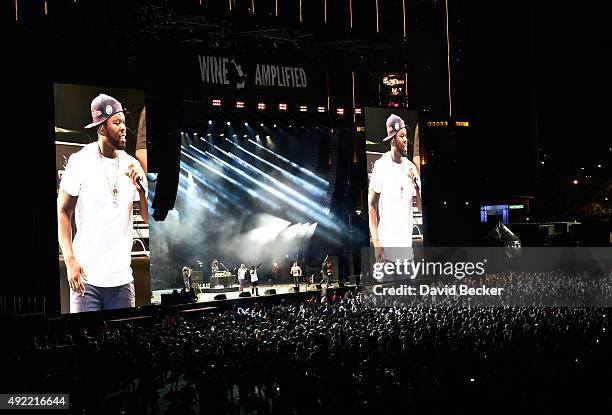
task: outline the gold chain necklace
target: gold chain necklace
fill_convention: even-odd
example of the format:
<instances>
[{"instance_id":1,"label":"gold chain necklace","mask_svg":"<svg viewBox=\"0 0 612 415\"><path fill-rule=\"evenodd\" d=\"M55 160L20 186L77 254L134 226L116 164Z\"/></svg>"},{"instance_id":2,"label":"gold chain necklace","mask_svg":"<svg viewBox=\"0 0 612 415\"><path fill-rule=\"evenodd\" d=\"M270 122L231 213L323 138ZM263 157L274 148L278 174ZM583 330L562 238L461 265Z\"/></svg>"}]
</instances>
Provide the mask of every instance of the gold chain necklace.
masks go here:
<instances>
[{"instance_id":1,"label":"gold chain necklace","mask_svg":"<svg viewBox=\"0 0 612 415\"><path fill-rule=\"evenodd\" d=\"M119 167L119 154L117 154L116 174L115 181L114 185L112 187L109 180L106 167L104 161L103 155L98 145L99 154L102 165L107 183L112 196L112 202L114 207L117 208L119 204L118 203L119 191L118 187Z\"/></svg>"},{"instance_id":2,"label":"gold chain necklace","mask_svg":"<svg viewBox=\"0 0 612 415\"><path fill-rule=\"evenodd\" d=\"M393 174L396 179L396 183L399 185L400 199L404 199L404 187L403 170L402 164L400 164L393 162L393 167L395 170L399 170L399 172L398 172L392 170Z\"/></svg>"}]
</instances>

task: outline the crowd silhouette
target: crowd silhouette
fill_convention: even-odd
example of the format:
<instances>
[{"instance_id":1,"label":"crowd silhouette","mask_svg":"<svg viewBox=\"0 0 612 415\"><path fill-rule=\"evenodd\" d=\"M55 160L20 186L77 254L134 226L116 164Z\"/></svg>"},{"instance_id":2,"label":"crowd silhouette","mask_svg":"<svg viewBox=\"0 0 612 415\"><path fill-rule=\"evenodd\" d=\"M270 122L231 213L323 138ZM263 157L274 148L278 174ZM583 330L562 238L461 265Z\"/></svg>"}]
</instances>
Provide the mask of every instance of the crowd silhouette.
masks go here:
<instances>
[{"instance_id":1,"label":"crowd silhouette","mask_svg":"<svg viewBox=\"0 0 612 415\"><path fill-rule=\"evenodd\" d=\"M269 306L254 303L249 307L190 317L174 314L164 315L147 327L126 324L115 328L103 321L95 332L82 331L55 338L45 333L4 355L3 390L9 392L70 393L70 406L79 413L140 414L252 414L397 413L398 407L403 411L424 410L428 413L446 412L460 407L549 411L559 409L611 406L609 375L612 361L609 308L601 307L465 307L447 303L434 306L381 307L381 299L369 293L348 291L345 296L329 295ZM528 275L494 276L532 292L559 286L550 275ZM559 287L559 295L584 295L586 282ZM607 296L611 287L597 287Z\"/></svg>"}]
</instances>

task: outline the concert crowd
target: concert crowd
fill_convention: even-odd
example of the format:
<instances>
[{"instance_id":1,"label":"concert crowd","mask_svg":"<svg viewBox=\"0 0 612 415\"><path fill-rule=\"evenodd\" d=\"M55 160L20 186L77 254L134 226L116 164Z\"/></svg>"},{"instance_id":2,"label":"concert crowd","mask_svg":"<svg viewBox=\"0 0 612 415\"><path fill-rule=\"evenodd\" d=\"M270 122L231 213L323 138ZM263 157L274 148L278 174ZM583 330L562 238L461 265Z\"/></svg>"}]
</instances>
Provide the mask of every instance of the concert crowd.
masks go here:
<instances>
[{"instance_id":1,"label":"concert crowd","mask_svg":"<svg viewBox=\"0 0 612 415\"><path fill-rule=\"evenodd\" d=\"M412 307L380 307L380 299L370 294L350 291L343 296L329 293L297 303L285 302L267 307L259 305L192 316L170 314L160 317L146 327L127 324L115 328L103 321L96 331L59 335L48 332L3 355L5 370L3 391L18 391L70 392L71 406L82 413L137 414L277 414L392 413L420 410L438 413L461 409L548 411L559 409L612 408L612 399L609 390L609 373L612 366L612 349L610 309L602 307L463 307L450 303ZM529 292L559 289L559 295L580 296L589 285L586 281L561 287L551 275L495 275L507 285L519 285ZM598 289L611 297L610 286Z\"/></svg>"}]
</instances>

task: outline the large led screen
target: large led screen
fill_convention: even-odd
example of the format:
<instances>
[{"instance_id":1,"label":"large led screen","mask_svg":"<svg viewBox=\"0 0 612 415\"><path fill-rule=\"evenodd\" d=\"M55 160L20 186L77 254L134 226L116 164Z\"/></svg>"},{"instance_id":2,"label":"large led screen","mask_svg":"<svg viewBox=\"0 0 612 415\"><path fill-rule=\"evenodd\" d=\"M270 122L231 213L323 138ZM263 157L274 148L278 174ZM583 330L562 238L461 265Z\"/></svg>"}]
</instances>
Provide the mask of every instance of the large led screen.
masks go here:
<instances>
[{"instance_id":1,"label":"large led screen","mask_svg":"<svg viewBox=\"0 0 612 415\"><path fill-rule=\"evenodd\" d=\"M423 193L421 182L421 166L419 154L419 145L417 112L398 108L365 108L368 187L368 222L370 234L370 243L374 251L376 262L393 262L414 257L412 248L423 244L423 214L421 198Z\"/></svg>"},{"instance_id":2,"label":"large led screen","mask_svg":"<svg viewBox=\"0 0 612 415\"><path fill-rule=\"evenodd\" d=\"M67 313L123 308L150 303L150 279L146 161L145 94L142 90L63 84L54 84L57 200L61 311Z\"/></svg>"}]
</instances>

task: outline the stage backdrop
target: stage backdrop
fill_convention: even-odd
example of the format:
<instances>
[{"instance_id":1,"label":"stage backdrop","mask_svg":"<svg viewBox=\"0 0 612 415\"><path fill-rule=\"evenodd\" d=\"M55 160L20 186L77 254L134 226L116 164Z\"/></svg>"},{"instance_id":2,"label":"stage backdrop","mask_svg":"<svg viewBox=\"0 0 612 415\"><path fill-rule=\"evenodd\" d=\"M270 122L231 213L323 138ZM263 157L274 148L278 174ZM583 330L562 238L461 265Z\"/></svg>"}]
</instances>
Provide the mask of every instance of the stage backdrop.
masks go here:
<instances>
[{"instance_id":1,"label":"stage backdrop","mask_svg":"<svg viewBox=\"0 0 612 415\"><path fill-rule=\"evenodd\" d=\"M175 206L164 222L153 222L151 230L152 287L154 292L183 287L182 267L187 266L197 271L202 271L204 283L227 285L235 280L236 270L243 262L247 267L261 265L258 271L260 284L289 282L289 270L296 259L307 276L309 266L317 268L309 273L317 273L325 253L318 250L325 242L339 241L347 231L339 220L329 211L335 183L335 148L341 131L318 127L277 126L263 119L255 124L215 118L201 130L182 133L179 187ZM220 279L212 274L211 262L216 258L219 262Z\"/></svg>"}]
</instances>

